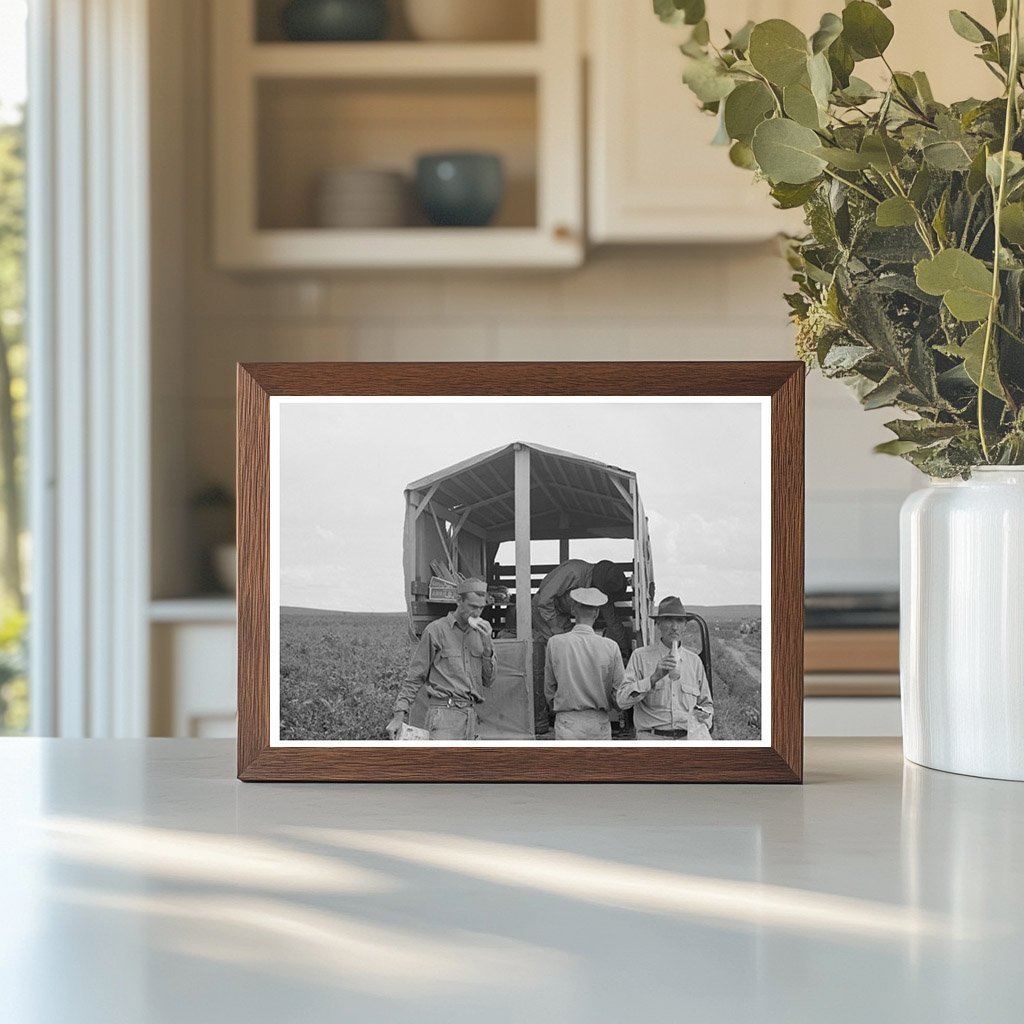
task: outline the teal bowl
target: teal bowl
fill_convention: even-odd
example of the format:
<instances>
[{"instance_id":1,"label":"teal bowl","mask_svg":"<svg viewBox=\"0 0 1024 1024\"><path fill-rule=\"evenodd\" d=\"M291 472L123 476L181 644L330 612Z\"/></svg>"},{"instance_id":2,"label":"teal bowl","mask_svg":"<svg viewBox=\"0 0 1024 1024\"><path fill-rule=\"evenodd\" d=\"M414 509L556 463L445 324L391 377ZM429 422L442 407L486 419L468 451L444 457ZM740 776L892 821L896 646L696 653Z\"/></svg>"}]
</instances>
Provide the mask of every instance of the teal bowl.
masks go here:
<instances>
[{"instance_id":1,"label":"teal bowl","mask_svg":"<svg viewBox=\"0 0 1024 1024\"><path fill-rule=\"evenodd\" d=\"M281 25L286 38L293 41L315 41L319 42L376 40L384 37L388 20L387 0L290 0L281 13Z\"/></svg>"},{"instance_id":2,"label":"teal bowl","mask_svg":"<svg viewBox=\"0 0 1024 1024\"><path fill-rule=\"evenodd\" d=\"M487 225L496 215L504 196L504 174L502 159L494 154L478 152L447 152L426 154L418 159L416 167L416 191L425 215L433 226L478 227Z\"/></svg>"}]
</instances>

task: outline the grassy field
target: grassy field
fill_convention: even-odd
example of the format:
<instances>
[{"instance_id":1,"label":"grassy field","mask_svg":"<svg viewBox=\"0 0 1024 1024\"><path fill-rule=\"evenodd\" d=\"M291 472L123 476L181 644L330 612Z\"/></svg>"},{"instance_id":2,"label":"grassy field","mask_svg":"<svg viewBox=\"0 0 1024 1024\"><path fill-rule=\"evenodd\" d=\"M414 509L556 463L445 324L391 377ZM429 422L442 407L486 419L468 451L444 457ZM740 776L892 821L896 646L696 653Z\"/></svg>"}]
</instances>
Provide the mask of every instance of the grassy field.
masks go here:
<instances>
[{"instance_id":1,"label":"grassy field","mask_svg":"<svg viewBox=\"0 0 1024 1024\"><path fill-rule=\"evenodd\" d=\"M761 652L760 607L744 607L723 609L695 608L691 609L706 619L709 628L711 643L715 721L713 738L723 740L760 739L761 675ZM699 650L699 634L696 626L690 625L683 644ZM757 625L752 632L741 632L743 625Z\"/></svg>"},{"instance_id":2,"label":"grassy field","mask_svg":"<svg viewBox=\"0 0 1024 1024\"><path fill-rule=\"evenodd\" d=\"M413 647L405 613L383 614L353 613L284 608L281 613L281 738L286 740L383 739L395 697L405 675ZM760 608L739 607L694 609L708 620L712 644L716 739L754 739L760 735ZM694 626L687 645L696 646L697 631ZM742 632L742 626L757 623L756 632Z\"/></svg>"},{"instance_id":3,"label":"grassy field","mask_svg":"<svg viewBox=\"0 0 1024 1024\"><path fill-rule=\"evenodd\" d=\"M400 684L405 677L413 647L406 613L368 614L282 608L281 615L281 739L297 740L356 739L386 739L385 731Z\"/></svg>"}]
</instances>

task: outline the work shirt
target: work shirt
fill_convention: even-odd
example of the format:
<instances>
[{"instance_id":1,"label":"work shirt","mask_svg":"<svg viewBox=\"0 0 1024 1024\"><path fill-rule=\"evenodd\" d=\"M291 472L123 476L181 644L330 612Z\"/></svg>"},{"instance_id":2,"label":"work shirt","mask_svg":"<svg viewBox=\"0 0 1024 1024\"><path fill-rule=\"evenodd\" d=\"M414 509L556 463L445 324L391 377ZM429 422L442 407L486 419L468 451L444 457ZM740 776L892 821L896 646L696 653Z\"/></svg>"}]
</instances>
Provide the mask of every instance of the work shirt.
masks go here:
<instances>
[{"instance_id":1,"label":"work shirt","mask_svg":"<svg viewBox=\"0 0 1024 1024\"><path fill-rule=\"evenodd\" d=\"M567 633L572 625L570 592L575 588L591 588L594 565L581 559L570 559L553 569L542 581L532 602L533 613L532 618L533 638L545 640L556 635ZM618 645L624 656L629 653L630 644L614 603L610 600L600 609L599 620L604 626L605 635Z\"/></svg>"},{"instance_id":2,"label":"work shirt","mask_svg":"<svg viewBox=\"0 0 1024 1024\"><path fill-rule=\"evenodd\" d=\"M634 725L637 730L668 729L689 729L692 712L696 706L708 714L706 725L709 731L712 725L713 701L703 664L697 654L681 646L677 654L679 679L673 680L667 675L652 685L652 678L660 662L672 649L660 640L654 644L634 650L625 672L624 678L615 695L620 708L634 708Z\"/></svg>"},{"instance_id":3,"label":"work shirt","mask_svg":"<svg viewBox=\"0 0 1024 1024\"><path fill-rule=\"evenodd\" d=\"M614 706L614 695L624 676L621 654L615 641L597 635L590 625L577 624L571 632L552 637L546 645L545 679L545 696L556 712L591 710L610 711Z\"/></svg>"},{"instance_id":4,"label":"work shirt","mask_svg":"<svg viewBox=\"0 0 1024 1024\"><path fill-rule=\"evenodd\" d=\"M472 627L460 625L453 611L427 625L412 656L406 679L399 692L394 708L396 712L408 710L423 685L427 686L428 698L444 702L448 699L476 704L483 701L483 688L492 685L494 669L494 655L491 640Z\"/></svg>"}]
</instances>

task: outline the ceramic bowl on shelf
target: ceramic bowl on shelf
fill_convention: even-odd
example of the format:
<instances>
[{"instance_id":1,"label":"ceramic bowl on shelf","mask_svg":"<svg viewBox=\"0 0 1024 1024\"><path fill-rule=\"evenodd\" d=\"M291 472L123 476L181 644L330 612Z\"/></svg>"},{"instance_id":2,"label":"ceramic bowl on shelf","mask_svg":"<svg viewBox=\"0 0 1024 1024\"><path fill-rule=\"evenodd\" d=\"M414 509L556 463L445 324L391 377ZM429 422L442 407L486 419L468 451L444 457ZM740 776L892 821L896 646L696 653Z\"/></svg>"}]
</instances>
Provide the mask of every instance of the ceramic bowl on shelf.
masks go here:
<instances>
[{"instance_id":1,"label":"ceramic bowl on shelf","mask_svg":"<svg viewBox=\"0 0 1024 1024\"><path fill-rule=\"evenodd\" d=\"M418 158L416 169L416 187L418 199L429 222L435 226L476 227L487 225L496 215L504 195L504 174L502 159L497 154L467 151L424 154Z\"/></svg>"},{"instance_id":2,"label":"ceramic bowl on shelf","mask_svg":"<svg viewBox=\"0 0 1024 1024\"><path fill-rule=\"evenodd\" d=\"M316 221L318 228L361 229L395 228L403 226L406 220L408 184L405 176L398 172L360 167L340 167L326 171L319 180L316 198Z\"/></svg>"},{"instance_id":3,"label":"ceramic bowl on shelf","mask_svg":"<svg viewBox=\"0 0 1024 1024\"><path fill-rule=\"evenodd\" d=\"M221 543L214 546L212 553L212 559L215 576L218 583L225 592L234 594L237 589L237 547L235 543Z\"/></svg>"},{"instance_id":4,"label":"ceramic bowl on shelf","mask_svg":"<svg viewBox=\"0 0 1024 1024\"><path fill-rule=\"evenodd\" d=\"M408 24L416 38L426 41L477 41L520 40L534 38L535 8L532 0L404 0L403 5Z\"/></svg>"},{"instance_id":5,"label":"ceramic bowl on shelf","mask_svg":"<svg viewBox=\"0 0 1024 1024\"><path fill-rule=\"evenodd\" d=\"M281 12L281 25L286 39L293 41L367 41L381 39L386 31L388 19L387 0L290 0Z\"/></svg>"}]
</instances>

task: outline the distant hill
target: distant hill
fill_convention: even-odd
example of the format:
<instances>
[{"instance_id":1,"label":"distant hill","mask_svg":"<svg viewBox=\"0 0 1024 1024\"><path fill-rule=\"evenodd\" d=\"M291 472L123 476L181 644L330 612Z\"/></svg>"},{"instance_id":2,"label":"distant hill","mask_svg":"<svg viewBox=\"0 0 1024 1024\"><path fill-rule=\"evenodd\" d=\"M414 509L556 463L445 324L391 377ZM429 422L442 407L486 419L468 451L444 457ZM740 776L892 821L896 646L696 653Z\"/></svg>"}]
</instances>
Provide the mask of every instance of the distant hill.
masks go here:
<instances>
[{"instance_id":1,"label":"distant hill","mask_svg":"<svg viewBox=\"0 0 1024 1024\"><path fill-rule=\"evenodd\" d=\"M687 610L692 611L709 621L718 621L755 618L761 618L761 605L696 606L698 605L686 605Z\"/></svg>"},{"instance_id":2,"label":"distant hill","mask_svg":"<svg viewBox=\"0 0 1024 1024\"><path fill-rule=\"evenodd\" d=\"M280 611L283 616L296 617L327 616L343 617L347 619L354 619L363 618L367 620L391 617L406 617L408 613L404 611L392 612L352 612L322 609L288 606L281 606Z\"/></svg>"},{"instance_id":3,"label":"distant hill","mask_svg":"<svg viewBox=\"0 0 1024 1024\"><path fill-rule=\"evenodd\" d=\"M361 620L367 622L385 619L407 619L407 612L352 612L285 606L281 606L281 615L291 618L328 617L355 623ZM710 622L734 621L761 617L761 605L741 605L709 606L687 605L687 609L697 613Z\"/></svg>"}]
</instances>

